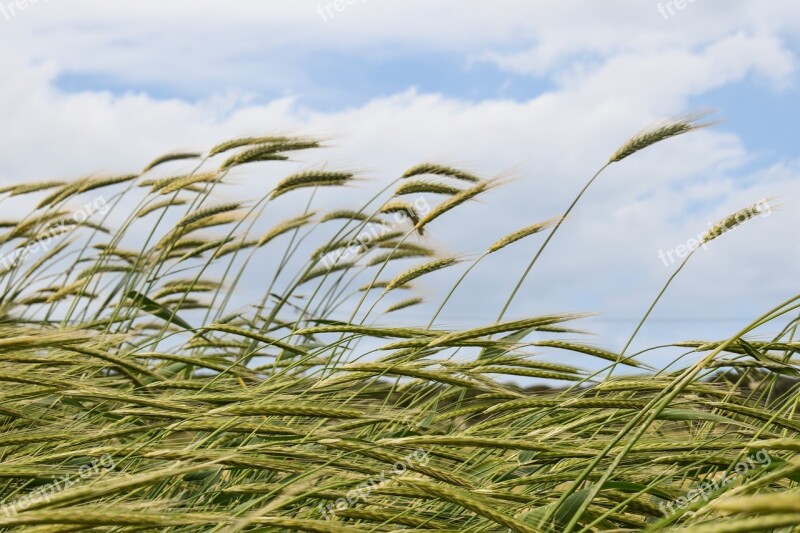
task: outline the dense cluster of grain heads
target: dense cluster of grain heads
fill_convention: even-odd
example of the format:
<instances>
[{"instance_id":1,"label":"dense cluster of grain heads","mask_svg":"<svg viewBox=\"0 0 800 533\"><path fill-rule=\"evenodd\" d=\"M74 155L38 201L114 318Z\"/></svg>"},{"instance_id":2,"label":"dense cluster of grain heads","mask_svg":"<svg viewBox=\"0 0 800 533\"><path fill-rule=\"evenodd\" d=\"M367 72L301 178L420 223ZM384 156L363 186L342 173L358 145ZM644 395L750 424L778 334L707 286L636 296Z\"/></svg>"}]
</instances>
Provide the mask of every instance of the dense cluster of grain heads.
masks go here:
<instances>
[{"instance_id":1,"label":"dense cluster of grain heads","mask_svg":"<svg viewBox=\"0 0 800 533\"><path fill-rule=\"evenodd\" d=\"M692 531L751 531L800 525L796 487L800 479L800 422L795 413L798 388L797 296L767 313L730 339L676 343L688 362L658 373L647 363L648 353L626 354L581 341L580 314L555 313L453 329L432 321L409 327L433 295L415 291L434 275L439 280L469 260L440 252L421 231L454 215L500 182L433 162L415 166L363 205L331 210L325 192L354 183L353 172L292 168L276 179L259 173L266 168L290 169L289 155L320 146L314 139L268 136L224 141L206 153L182 152L155 158L140 174L7 186L0 198L30 199L32 209L24 219L3 221L0 326L0 531L248 531L377 532L406 531L543 532L688 528ZM534 212L531 225L499 235L482 258L533 242L564 219ZM661 124L634 137L610 159L615 163L659 141L700 127L693 117ZM707 242L758 212L750 207L710 229ZM756 329L776 320L785 326L777 338L753 340ZM634 373L605 376L603 366L621 367ZM410 195L423 195L430 209L423 213ZM76 208L85 204L97 208L78 217Z\"/></svg>"}]
</instances>

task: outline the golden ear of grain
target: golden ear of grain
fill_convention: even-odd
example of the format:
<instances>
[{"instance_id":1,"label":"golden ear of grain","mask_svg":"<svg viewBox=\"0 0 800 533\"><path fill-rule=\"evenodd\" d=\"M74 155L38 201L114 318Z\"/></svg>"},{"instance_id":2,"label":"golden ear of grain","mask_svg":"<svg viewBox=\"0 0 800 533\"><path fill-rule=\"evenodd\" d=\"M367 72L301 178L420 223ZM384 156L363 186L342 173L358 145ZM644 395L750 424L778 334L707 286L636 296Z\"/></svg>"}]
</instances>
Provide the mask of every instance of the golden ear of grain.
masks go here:
<instances>
[{"instance_id":1,"label":"golden ear of grain","mask_svg":"<svg viewBox=\"0 0 800 533\"><path fill-rule=\"evenodd\" d=\"M439 175L463 181L474 182L479 182L480 178L467 172L455 168L433 163L423 163L413 167L405 172L402 177L407 178L422 175Z\"/></svg>"},{"instance_id":2,"label":"golden ear of grain","mask_svg":"<svg viewBox=\"0 0 800 533\"><path fill-rule=\"evenodd\" d=\"M386 291L390 291L424 275L451 266L457 262L457 258L450 257L435 260L415 266L397 275L386 287Z\"/></svg>"},{"instance_id":3,"label":"golden ear of grain","mask_svg":"<svg viewBox=\"0 0 800 533\"><path fill-rule=\"evenodd\" d=\"M191 258L201 255L205 252L213 249L217 249L226 244L234 240L235 236L225 236L227 237L211 240L204 243L205 239L200 239L200 243L196 247L180 256L177 262L182 262ZM177 242L173 248L179 249L183 247L179 247Z\"/></svg>"},{"instance_id":4,"label":"golden ear of grain","mask_svg":"<svg viewBox=\"0 0 800 533\"><path fill-rule=\"evenodd\" d=\"M77 188L77 193L82 193L130 181L139 177L139 174L129 174L127 175L116 176L101 178L89 179L82 182Z\"/></svg>"},{"instance_id":5,"label":"golden ear of grain","mask_svg":"<svg viewBox=\"0 0 800 533\"><path fill-rule=\"evenodd\" d=\"M416 258L423 257L429 257L433 255L433 251L422 249L398 249L396 250L392 250L375 256L367 262L366 266L375 266L393 260Z\"/></svg>"},{"instance_id":6,"label":"golden ear of grain","mask_svg":"<svg viewBox=\"0 0 800 533\"><path fill-rule=\"evenodd\" d=\"M241 203L228 203L211 206L198 210L188 214L178 221L177 227L188 226L219 214L226 213L237 210L241 208Z\"/></svg>"},{"instance_id":7,"label":"golden ear of grain","mask_svg":"<svg viewBox=\"0 0 800 533\"><path fill-rule=\"evenodd\" d=\"M609 163L618 162L631 155L663 140L673 137L698 129L714 125L710 122L702 123L698 123L709 113L703 112L685 116L670 120L661 121L646 128L635 135L618 149L609 159Z\"/></svg>"},{"instance_id":8,"label":"golden ear of grain","mask_svg":"<svg viewBox=\"0 0 800 533\"><path fill-rule=\"evenodd\" d=\"M461 189L453 186L422 180L413 180L404 182L394 191L394 196L400 196L410 194L436 194L453 195L458 193Z\"/></svg>"},{"instance_id":9,"label":"golden ear of grain","mask_svg":"<svg viewBox=\"0 0 800 533\"><path fill-rule=\"evenodd\" d=\"M416 210L412 204L398 200L391 200L381 207L380 212L384 214L400 213L412 221L412 223L416 226L420 219Z\"/></svg>"},{"instance_id":10,"label":"golden ear of grain","mask_svg":"<svg viewBox=\"0 0 800 533\"><path fill-rule=\"evenodd\" d=\"M178 229L188 233L192 232L196 230L240 222L244 217L244 213L237 211L233 211L231 212L220 213L209 216L185 226L182 226Z\"/></svg>"},{"instance_id":11,"label":"golden ear of grain","mask_svg":"<svg viewBox=\"0 0 800 533\"><path fill-rule=\"evenodd\" d=\"M423 303L423 298L419 297L413 297L395 303L389 306L384 310L384 314L386 314L404 309Z\"/></svg>"},{"instance_id":12,"label":"golden ear of grain","mask_svg":"<svg viewBox=\"0 0 800 533\"><path fill-rule=\"evenodd\" d=\"M732 230L765 211L765 207L769 210L769 205L767 200L761 200L742 209L726 217L715 224L706 232L702 236L701 240L703 245L719 237L725 233Z\"/></svg>"},{"instance_id":13,"label":"golden ear of grain","mask_svg":"<svg viewBox=\"0 0 800 533\"><path fill-rule=\"evenodd\" d=\"M526 330L542 326L550 325L586 317L588 315L582 314L554 314L513 321L503 322L462 331L446 334L432 341L429 345L431 347L439 346L454 342L483 337L505 332Z\"/></svg>"},{"instance_id":14,"label":"golden ear of grain","mask_svg":"<svg viewBox=\"0 0 800 533\"><path fill-rule=\"evenodd\" d=\"M528 226L519 230L500 239L490 246L487 253L493 253L519 240L554 226L559 223L562 219L561 217L557 217Z\"/></svg>"},{"instance_id":15,"label":"golden ear of grain","mask_svg":"<svg viewBox=\"0 0 800 533\"><path fill-rule=\"evenodd\" d=\"M218 290L223 286L220 283L211 281L195 280L177 280L166 283L153 295L152 299L159 300L165 297L177 294L184 295L191 293L210 292Z\"/></svg>"},{"instance_id":16,"label":"golden ear of grain","mask_svg":"<svg viewBox=\"0 0 800 533\"><path fill-rule=\"evenodd\" d=\"M380 289L384 289L388 287L390 280L383 280L377 281L364 285L358 289L361 292L366 292L371 290ZM403 285L394 287L393 291L394 290L408 290L412 289L412 284L405 284Z\"/></svg>"},{"instance_id":17,"label":"golden ear of grain","mask_svg":"<svg viewBox=\"0 0 800 533\"><path fill-rule=\"evenodd\" d=\"M67 183L62 181L46 181L48 182L43 182L27 184L15 185L0 188L0 194L8 192L11 196L15 196L42 191L57 187L63 187Z\"/></svg>"},{"instance_id":18,"label":"golden ear of grain","mask_svg":"<svg viewBox=\"0 0 800 533\"><path fill-rule=\"evenodd\" d=\"M290 141L291 137L281 136L262 136L258 137L247 137L235 139L223 142L213 147L209 153L209 157L217 155L233 149L261 144L270 144Z\"/></svg>"},{"instance_id":19,"label":"golden ear of grain","mask_svg":"<svg viewBox=\"0 0 800 533\"><path fill-rule=\"evenodd\" d=\"M425 491L435 498L468 510L512 531L517 531L521 533L541 533L538 529L489 505L484 501L465 490L451 486L434 483L417 479L404 478L400 482Z\"/></svg>"},{"instance_id":20,"label":"golden ear of grain","mask_svg":"<svg viewBox=\"0 0 800 533\"><path fill-rule=\"evenodd\" d=\"M259 239L257 246L260 247L265 245L274 239L290 231L301 227L310 222L315 213L309 213L285 221L272 228Z\"/></svg>"},{"instance_id":21,"label":"golden ear of grain","mask_svg":"<svg viewBox=\"0 0 800 533\"><path fill-rule=\"evenodd\" d=\"M70 295L74 295L80 293L84 287L90 280L85 278L73 282L61 288L52 294L47 300L48 303L52 303L60 300ZM91 296L87 294L83 296Z\"/></svg>"},{"instance_id":22,"label":"golden ear of grain","mask_svg":"<svg viewBox=\"0 0 800 533\"><path fill-rule=\"evenodd\" d=\"M317 170L312 170L291 175L280 182L272 192L272 199L294 190L310 187L322 187L339 186L347 184L355 176L351 173L345 172L333 172Z\"/></svg>"},{"instance_id":23,"label":"golden ear of grain","mask_svg":"<svg viewBox=\"0 0 800 533\"><path fill-rule=\"evenodd\" d=\"M151 185L151 192L160 192L162 194L167 194L188 188L192 185L200 183L211 183L220 178L220 175L214 172L202 173L176 176L173 176L157 180L147 180Z\"/></svg>"},{"instance_id":24,"label":"golden ear of grain","mask_svg":"<svg viewBox=\"0 0 800 533\"><path fill-rule=\"evenodd\" d=\"M137 212L136 217L141 219L151 213L163 208L167 208L174 205L185 205L188 201L184 199L176 199L168 199L153 203L145 206Z\"/></svg>"},{"instance_id":25,"label":"golden ear of grain","mask_svg":"<svg viewBox=\"0 0 800 533\"><path fill-rule=\"evenodd\" d=\"M244 249L255 247L259 242L256 240L246 240L240 239L233 242L229 243L222 246L219 249L214 255L214 258L217 259L238 251Z\"/></svg>"},{"instance_id":26,"label":"golden ear of grain","mask_svg":"<svg viewBox=\"0 0 800 533\"><path fill-rule=\"evenodd\" d=\"M315 148L319 147L318 141L288 139L282 141L260 144L242 152L230 157L221 165L221 169L226 169L249 163L264 161L282 161L289 160L287 156L281 154L281 152L292 151Z\"/></svg>"},{"instance_id":27,"label":"golden ear of grain","mask_svg":"<svg viewBox=\"0 0 800 533\"><path fill-rule=\"evenodd\" d=\"M636 367L643 366L630 356L620 359L620 355L615 353L592 346L564 341L547 340L537 342L533 344L534 346L549 347L582 353L613 362L618 362L621 364Z\"/></svg>"},{"instance_id":28,"label":"golden ear of grain","mask_svg":"<svg viewBox=\"0 0 800 533\"><path fill-rule=\"evenodd\" d=\"M183 160L200 158L203 154L191 152L177 152L163 155L150 162L143 170L142 173L147 172L160 165L165 163Z\"/></svg>"},{"instance_id":29,"label":"golden ear of grain","mask_svg":"<svg viewBox=\"0 0 800 533\"><path fill-rule=\"evenodd\" d=\"M365 213L346 209L336 210L328 213L321 217L320 222L324 222L343 219L346 220L352 220L365 222L370 220L376 223L382 223L381 220L371 217Z\"/></svg>"},{"instance_id":30,"label":"golden ear of grain","mask_svg":"<svg viewBox=\"0 0 800 533\"><path fill-rule=\"evenodd\" d=\"M436 206L420 219L415 226L416 230L421 230L426 225L445 213L472 199L486 191L500 184L500 180L492 181L480 181L471 187L463 190L447 199Z\"/></svg>"}]
</instances>

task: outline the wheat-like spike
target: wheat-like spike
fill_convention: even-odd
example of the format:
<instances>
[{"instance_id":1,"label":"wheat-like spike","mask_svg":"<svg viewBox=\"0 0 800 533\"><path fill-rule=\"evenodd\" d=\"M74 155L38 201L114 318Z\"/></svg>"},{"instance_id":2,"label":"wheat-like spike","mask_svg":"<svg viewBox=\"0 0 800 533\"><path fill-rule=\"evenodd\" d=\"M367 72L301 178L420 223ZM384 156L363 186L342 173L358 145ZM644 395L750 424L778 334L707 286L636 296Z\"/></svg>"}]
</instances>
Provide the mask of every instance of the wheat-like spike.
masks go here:
<instances>
[{"instance_id":1,"label":"wheat-like spike","mask_svg":"<svg viewBox=\"0 0 800 533\"><path fill-rule=\"evenodd\" d=\"M550 371L528 368L524 368L513 366L505 366L499 365L495 366L489 365L478 368L474 371L481 374L496 374L514 376L530 377L534 378L570 381L583 381L584 377Z\"/></svg>"},{"instance_id":2,"label":"wheat-like spike","mask_svg":"<svg viewBox=\"0 0 800 533\"><path fill-rule=\"evenodd\" d=\"M188 176L193 176L196 174L190 174L186 175L170 176L164 178L143 180L139 182L139 187L150 187L153 193L157 192L176 181L186 178ZM203 173L198 175L217 175L214 173Z\"/></svg>"},{"instance_id":3,"label":"wheat-like spike","mask_svg":"<svg viewBox=\"0 0 800 533\"><path fill-rule=\"evenodd\" d=\"M394 342L380 347L379 349L383 351L390 350L417 348L429 348L429 339L410 339L410 340ZM467 340L465 341L456 341L452 343L448 343L448 346L454 346L490 348L495 348L503 344L501 341L491 340ZM508 345L513 348L513 343Z\"/></svg>"},{"instance_id":4,"label":"wheat-like spike","mask_svg":"<svg viewBox=\"0 0 800 533\"><path fill-rule=\"evenodd\" d=\"M0 243L4 243L17 238L23 237L30 234L37 226L46 224L49 222L58 218L62 218L69 215L71 213L61 210L63 211L49 211L29 218L16 224L13 230L0 237Z\"/></svg>"},{"instance_id":5,"label":"wheat-like spike","mask_svg":"<svg viewBox=\"0 0 800 533\"><path fill-rule=\"evenodd\" d=\"M217 282L197 280L176 280L164 284L160 290L153 295L153 299L157 300L162 299L166 296L177 294L185 294L197 292L212 292L219 289L223 286Z\"/></svg>"},{"instance_id":6,"label":"wheat-like spike","mask_svg":"<svg viewBox=\"0 0 800 533\"><path fill-rule=\"evenodd\" d=\"M82 279L86 277L90 277L96 274L111 273L129 273L132 269L130 265L104 265L94 265L86 268L77 274L76 279Z\"/></svg>"},{"instance_id":7,"label":"wheat-like spike","mask_svg":"<svg viewBox=\"0 0 800 533\"><path fill-rule=\"evenodd\" d=\"M64 297L75 294L81 291L90 280L85 278L73 282L59 289L50 296L47 300L48 303L52 303L64 298Z\"/></svg>"},{"instance_id":8,"label":"wheat-like spike","mask_svg":"<svg viewBox=\"0 0 800 533\"><path fill-rule=\"evenodd\" d=\"M393 260L416 258L423 257L429 257L433 255L432 250L420 249L398 249L393 251L389 251L375 256L367 262L366 266L375 266Z\"/></svg>"},{"instance_id":9,"label":"wheat-like spike","mask_svg":"<svg viewBox=\"0 0 800 533\"><path fill-rule=\"evenodd\" d=\"M415 227L419 222L420 218L414 206L406 202L398 200L391 200L381 207L380 212L384 214L401 213L411 220Z\"/></svg>"},{"instance_id":10,"label":"wheat-like spike","mask_svg":"<svg viewBox=\"0 0 800 533\"><path fill-rule=\"evenodd\" d=\"M198 210L188 214L178 221L177 226L182 227L188 226L213 216L238 210L242 207L240 203L235 202L233 203L228 203L211 206Z\"/></svg>"},{"instance_id":11,"label":"wheat-like spike","mask_svg":"<svg viewBox=\"0 0 800 533\"><path fill-rule=\"evenodd\" d=\"M297 140L288 140L280 142L261 144L230 157L221 165L220 169L226 169L249 163L264 161L282 161L289 160L287 156L280 154L280 152L315 148L319 147L319 143L315 141Z\"/></svg>"},{"instance_id":12,"label":"wheat-like spike","mask_svg":"<svg viewBox=\"0 0 800 533\"><path fill-rule=\"evenodd\" d=\"M192 223L182 228L185 234L197 230L239 222L244 218L245 214L237 211L235 212L230 212L215 214Z\"/></svg>"},{"instance_id":13,"label":"wheat-like spike","mask_svg":"<svg viewBox=\"0 0 800 533\"><path fill-rule=\"evenodd\" d=\"M493 253L511 244L524 238L554 226L559 223L562 219L561 217L556 217L551 219L528 226L506 236L500 239L490 246L487 253Z\"/></svg>"},{"instance_id":14,"label":"wheat-like spike","mask_svg":"<svg viewBox=\"0 0 800 533\"><path fill-rule=\"evenodd\" d=\"M193 278L188 278L186 279L172 280L164 283L162 286L164 288L168 288L177 287L194 284L198 286L205 285L211 287L217 288L221 286L219 282L208 280L196 280Z\"/></svg>"},{"instance_id":15,"label":"wheat-like spike","mask_svg":"<svg viewBox=\"0 0 800 533\"><path fill-rule=\"evenodd\" d=\"M34 262L27 270L25 276L28 276L50 261L51 259L60 255L60 253L73 243L73 240L69 239L65 239L49 250L41 257Z\"/></svg>"},{"instance_id":16,"label":"wheat-like spike","mask_svg":"<svg viewBox=\"0 0 800 533\"><path fill-rule=\"evenodd\" d=\"M206 239L201 239L199 245L180 256L177 262L181 262L200 255L209 250L216 249L234 240L235 236L226 236L228 237L221 238L206 242L202 242Z\"/></svg>"},{"instance_id":17,"label":"wheat-like spike","mask_svg":"<svg viewBox=\"0 0 800 533\"><path fill-rule=\"evenodd\" d=\"M382 224L384 222L377 218L372 217L365 213L346 209L336 210L328 213L321 217L320 222L324 222L342 219L360 221L364 222L369 221Z\"/></svg>"},{"instance_id":18,"label":"wheat-like spike","mask_svg":"<svg viewBox=\"0 0 800 533\"><path fill-rule=\"evenodd\" d=\"M396 231L388 231L368 240L364 239L361 241L365 249L371 249L378 247L384 248L391 242L395 242L396 239L401 238L405 236L405 232L398 230Z\"/></svg>"},{"instance_id":19,"label":"wheat-like spike","mask_svg":"<svg viewBox=\"0 0 800 533\"><path fill-rule=\"evenodd\" d=\"M332 172L317 170L312 170L290 175L281 181L272 192L272 199L296 189L311 187L320 187L339 186L347 184L354 177L352 173L344 172Z\"/></svg>"},{"instance_id":20,"label":"wheat-like spike","mask_svg":"<svg viewBox=\"0 0 800 533\"><path fill-rule=\"evenodd\" d=\"M311 259L317 260L327 254L339 250L347 249L351 247L355 248L364 249L359 243L345 240L341 240L334 243L325 243L313 251L310 255Z\"/></svg>"},{"instance_id":21,"label":"wheat-like spike","mask_svg":"<svg viewBox=\"0 0 800 533\"><path fill-rule=\"evenodd\" d=\"M214 254L214 258L220 258L240 250L254 247L258 244L259 240L246 240L240 239L236 241L228 243L220 247L218 251Z\"/></svg>"},{"instance_id":22,"label":"wheat-like spike","mask_svg":"<svg viewBox=\"0 0 800 533\"><path fill-rule=\"evenodd\" d=\"M214 323L203 327L204 330L216 331L244 337L264 343L275 346L283 350L291 352L300 355L307 355L306 350L302 348L273 338L245 328L229 324ZM250 345L246 343L242 346L246 347ZM218 345L215 341L214 346Z\"/></svg>"},{"instance_id":23,"label":"wheat-like spike","mask_svg":"<svg viewBox=\"0 0 800 533\"><path fill-rule=\"evenodd\" d=\"M137 212L136 217L138 218L142 218L155 211L173 206L180 205L185 205L188 201L184 199L175 199L167 199L145 206Z\"/></svg>"},{"instance_id":24,"label":"wheat-like spike","mask_svg":"<svg viewBox=\"0 0 800 533\"><path fill-rule=\"evenodd\" d=\"M435 260L415 266L397 275L387 286L385 290L388 292L411 281L429 273L434 272L453 265L459 261L456 258L450 257Z\"/></svg>"},{"instance_id":25,"label":"wheat-like spike","mask_svg":"<svg viewBox=\"0 0 800 533\"><path fill-rule=\"evenodd\" d=\"M382 246L386 241L395 239L404 235L400 230L394 232L390 232L374 237L370 234L362 237L349 240L344 239L331 243L327 243L314 250L311 255L312 259L318 259L326 254L340 250L352 249L358 251L365 252L370 250L377 246Z\"/></svg>"},{"instance_id":26,"label":"wheat-like spike","mask_svg":"<svg viewBox=\"0 0 800 533\"><path fill-rule=\"evenodd\" d=\"M429 338L437 333L432 331L410 328L397 328L366 326L350 324L331 324L304 328L293 332L293 335L306 336L329 333L348 333L381 338L417 338L421 336Z\"/></svg>"},{"instance_id":27,"label":"wheat-like spike","mask_svg":"<svg viewBox=\"0 0 800 533\"><path fill-rule=\"evenodd\" d=\"M223 142L213 147L209 153L209 157L217 155L233 149L260 144L268 144L284 142L292 140L290 137L282 136L262 136L260 137L248 137L235 139Z\"/></svg>"},{"instance_id":28,"label":"wheat-like spike","mask_svg":"<svg viewBox=\"0 0 800 533\"><path fill-rule=\"evenodd\" d=\"M550 340L539 341L532 344L535 346L556 348L575 352L582 353L613 362L618 362L629 366L638 367L642 366L636 361L629 357L624 358L620 360L619 354L618 354L592 346L564 341Z\"/></svg>"},{"instance_id":29,"label":"wheat-like spike","mask_svg":"<svg viewBox=\"0 0 800 533\"><path fill-rule=\"evenodd\" d=\"M162 194L168 194L191 186L200 183L211 183L219 178L219 174L215 172L209 172L207 173L201 173L184 175L172 176L155 180L147 180L140 183L141 186L150 186L153 193L158 192Z\"/></svg>"},{"instance_id":30,"label":"wheat-like spike","mask_svg":"<svg viewBox=\"0 0 800 533\"><path fill-rule=\"evenodd\" d=\"M761 200L734 213L726 217L715 224L706 232L702 236L701 240L703 244L707 243L719 237L725 233L743 224L754 217L763 213L765 208L770 209L767 200Z\"/></svg>"},{"instance_id":31,"label":"wheat-like spike","mask_svg":"<svg viewBox=\"0 0 800 533\"><path fill-rule=\"evenodd\" d=\"M258 247L262 247L276 238L288 232L299 228L309 223L315 214L312 212L285 221L272 228L259 239L257 245Z\"/></svg>"},{"instance_id":32,"label":"wheat-like spike","mask_svg":"<svg viewBox=\"0 0 800 533\"><path fill-rule=\"evenodd\" d=\"M29 184L13 185L1 188L0 189L0 194L8 192L10 196L15 196L47 190L57 187L63 187L67 183L62 181L47 181L45 182L33 183Z\"/></svg>"},{"instance_id":33,"label":"wheat-like spike","mask_svg":"<svg viewBox=\"0 0 800 533\"><path fill-rule=\"evenodd\" d=\"M394 196L400 196L410 194L421 194L425 193L432 194L439 194L450 195L457 194L461 189L453 186L422 180L404 181L394 192Z\"/></svg>"},{"instance_id":34,"label":"wheat-like spike","mask_svg":"<svg viewBox=\"0 0 800 533\"><path fill-rule=\"evenodd\" d=\"M182 311L204 309L210 308L210 303L201 301L196 299L184 296L180 296L171 299L169 298L160 301L161 304L168 308L180 306Z\"/></svg>"},{"instance_id":35,"label":"wheat-like spike","mask_svg":"<svg viewBox=\"0 0 800 533\"><path fill-rule=\"evenodd\" d=\"M361 292L366 292L370 290L381 289L387 288L391 281L389 280L384 280L380 281L376 281L373 283L367 284L357 289ZM413 288L410 283L399 286L394 287L394 290L408 290Z\"/></svg>"},{"instance_id":36,"label":"wheat-like spike","mask_svg":"<svg viewBox=\"0 0 800 533\"><path fill-rule=\"evenodd\" d=\"M153 160L143 169L142 173L145 173L160 165L165 163L190 159L196 159L202 157L203 154L191 152L176 152L163 155Z\"/></svg>"},{"instance_id":37,"label":"wheat-like spike","mask_svg":"<svg viewBox=\"0 0 800 533\"><path fill-rule=\"evenodd\" d=\"M220 239L211 239L210 237L202 236L196 236L192 237L183 237L171 244L171 249L181 250L189 248L194 248L203 246L209 242L219 242ZM161 248L157 244L156 249Z\"/></svg>"},{"instance_id":38,"label":"wheat-like spike","mask_svg":"<svg viewBox=\"0 0 800 533\"><path fill-rule=\"evenodd\" d=\"M531 408L554 407L568 409L624 409L637 410L645 408L648 402L643 400L617 399L589 398L580 398L563 402L560 400L546 400L535 398L524 398L526 399L513 400L490 407L486 412L491 413L503 411Z\"/></svg>"},{"instance_id":39,"label":"wheat-like spike","mask_svg":"<svg viewBox=\"0 0 800 533\"><path fill-rule=\"evenodd\" d=\"M413 243L394 240L389 240L387 241L383 241L376 244L375 248L405 250L418 252L421 254L433 254L434 250L421 245Z\"/></svg>"},{"instance_id":40,"label":"wheat-like spike","mask_svg":"<svg viewBox=\"0 0 800 533\"><path fill-rule=\"evenodd\" d=\"M133 262L140 257L140 253L132 250L125 250L115 247L113 248L106 244L97 244L92 247L101 252L101 257L112 255L129 262Z\"/></svg>"},{"instance_id":41,"label":"wheat-like spike","mask_svg":"<svg viewBox=\"0 0 800 533\"><path fill-rule=\"evenodd\" d=\"M130 181L139 177L139 174L128 174L126 175L114 176L102 178L87 179L81 182L76 191L78 193L82 193Z\"/></svg>"},{"instance_id":42,"label":"wheat-like spike","mask_svg":"<svg viewBox=\"0 0 800 533\"><path fill-rule=\"evenodd\" d=\"M70 183L68 183L63 186L58 188L46 197L37 205L37 209L42 209L51 205L58 203L75 194L77 194L84 182L88 181L88 178L87 178Z\"/></svg>"},{"instance_id":43,"label":"wheat-like spike","mask_svg":"<svg viewBox=\"0 0 800 533\"><path fill-rule=\"evenodd\" d=\"M327 275L327 274L344 270L347 270L356 266L356 262L344 262L336 263L330 266L322 266L309 271L300 279L299 283L305 283L316 278Z\"/></svg>"},{"instance_id":44,"label":"wheat-like spike","mask_svg":"<svg viewBox=\"0 0 800 533\"><path fill-rule=\"evenodd\" d=\"M663 140L673 137L698 129L710 126L714 123L698 123L698 121L707 116L707 113L698 113L671 120L666 120L658 122L646 128L635 135L618 149L609 159L609 163L618 162L631 155Z\"/></svg>"},{"instance_id":45,"label":"wheat-like spike","mask_svg":"<svg viewBox=\"0 0 800 533\"><path fill-rule=\"evenodd\" d=\"M400 482L425 491L435 498L468 510L512 531L523 533L541 533L540 530L496 508L489 505L483 500L466 490L447 485L439 484L418 479L412 479L404 477L399 480Z\"/></svg>"},{"instance_id":46,"label":"wheat-like spike","mask_svg":"<svg viewBox=\"0 0 800 533\"><path fill-rule=\"evenodd\" d=\"M444 335L432 341L429 346L433 347L447 344L453 342L494 335L495 334L529 329L573 320L588 316L584 314L553 314L518 320L498 323Z\"/></svg>"},{"instance_id":47,"label":"wheat-like spike","mask_svg":"<svg viewBox=\"0 0 800 533\"><path fill-rule=\"evenodd\" d=\"M434 163L423 163L413 167L405 172L402 177L407 178L425 174L445 176L463 181L474 182L479 182L480 178L469 173L461 170Z\"/></svg>"},{"instance_id":48,"label":"wheat-like spike","mask_svg":"<svg viewBox=\"0 0 800 533\"><path fill-rule=\"evenodd\" d=\"M492 181L481 181L469 188L461 191L442 202L432 209L416 223L415 228L420 231L426 225L445 213L470 200L501 183L499 180Z\"/></svg>"},{"instance_id":49,"label":"wheat-like spike","mask_svg":"<svg viewBox=\"0 0 800 533\"><path fill-rule=\"evenodd\" d=\"M110 230L97 223L95 223L89 220L78 221L74 216L70 216L65 219L49 223L46 228L43 229L43 233L45 232L54 231L58 234L75 229L79 227L87 227L105 233L110 233ZM41 238L38 234L35 238Z\"/></svg>"},{"instance_id":50,"label":"wheat-like spike","mask_svg":"<svg viewBox=\"0 0 800 533\"><path fill-rule=\"evenodd\" d=\"M413 297L395 303L395 304L389 306L384 310L384 314L386 314L404 309L423 303L423 298L419 297Z\"/></svg>"},{"instance_id":51,"label":"wheat-like spike","mask_svg":"<svg viewBox=\"0 0 800 533\"><path fill-rule=\"evenodd\" d=\"M83 223L79 224L75 223L65 224L60 224L49 227L34 235L33 235L20 245L21 248L43 240L47 240L67 234L79 227L89 227L97 230L103 233L111 233L107 229L101 226L93 224L85 220Z\"/></svg>"},{"instance_id":52,"label":"wheat-like spike","mask_svg":"<svg viewBox=\"0 0 800 533\"><path fill-rule=\"evenodd\" d=\"M581 373L580 369L576 367L540 361L526 359L522 357L513 355L509 356L501 356L486 358L458 365L460 368L469 369L480 368L489 365L515 366L519 367L546 370L563 373L571 373L576 374Z\"/></svg>"}]
</instances>

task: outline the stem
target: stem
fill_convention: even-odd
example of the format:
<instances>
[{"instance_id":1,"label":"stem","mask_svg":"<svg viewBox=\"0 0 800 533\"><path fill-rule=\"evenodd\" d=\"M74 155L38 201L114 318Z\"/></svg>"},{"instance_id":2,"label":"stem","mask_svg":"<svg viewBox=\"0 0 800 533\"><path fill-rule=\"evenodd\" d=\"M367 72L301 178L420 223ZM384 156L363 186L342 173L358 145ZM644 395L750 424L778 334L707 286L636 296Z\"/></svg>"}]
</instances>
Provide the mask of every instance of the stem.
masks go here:
<instances>
[{"instance_id":1,"label":"stem","mask_svg":"<svg viewBox=\"0 0 800 533\"><path fill-rule=\"evenodd\" d=\"M563 222L573 209L584 194L601 173L612 163L610 161L602 166L586 184L572 202L548 236L528 266L516 285L501 311L496 321L500 322L503 318L513 300L520 289L523 283L544 250Z\"/></svg>"}]
</instances>

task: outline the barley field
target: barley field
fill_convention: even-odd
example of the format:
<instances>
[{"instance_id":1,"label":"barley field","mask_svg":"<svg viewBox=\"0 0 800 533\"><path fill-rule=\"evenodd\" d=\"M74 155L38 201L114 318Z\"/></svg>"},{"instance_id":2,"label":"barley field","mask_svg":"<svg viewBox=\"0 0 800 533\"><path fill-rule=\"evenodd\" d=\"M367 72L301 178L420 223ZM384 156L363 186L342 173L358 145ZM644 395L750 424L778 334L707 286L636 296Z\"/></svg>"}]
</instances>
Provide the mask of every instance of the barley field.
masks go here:
<instances>
[{"instance_id":1,"label":"barley field","mask_svg":"<svg viewBox=\"0 0 800 533\"><path fill-rule=\"evenodd\" d=\"M324 148L325 141L288 135L238 138L196 153L169 153L128 174L4 187L1 202L31 204L27 217L3 221L0 316L0 528L5 531L303 531L316 533L414 531L493 532L673 531L708 532L795 531L800 522L800 419L797 415L800 295L790 295L770 309L752 309L752 322L727 338L673 339L672 344L633 353L630 347L674 279L691 266L692 253L666 273L663 290L642 299L643 316L621 350L584 334L581 312L509 317L507 311L565 221L581 209L582 194L610 168L657 144L711 125L701 114L651 124L618 148L561 213L532 214L528 225L503 236L476 257L443 251L427 242L428 231L447 222L453 210L469 210L506 182L449 165L421 162L392 181L364 181L359 173L315 167L263 182L262 197L236 197L238 168L261 169ZM486 256L506 253L513 246L531 252L502 308L484 314L482 326L449 329L436 320L457 292L470 290L470 273ZM701 238L709 248L761 212L763 204L756 202L714 224ZM327 209L326 197L359 183L372 197L347 209ZM666 367L655 367L650 356L663 350L681 354ZM404 312L416 308L434 309L426 319L410 325ZM271 215L296 210L278 222ZM764 329L781 331L765 340Z\"/></svg>"}]
</instances>

